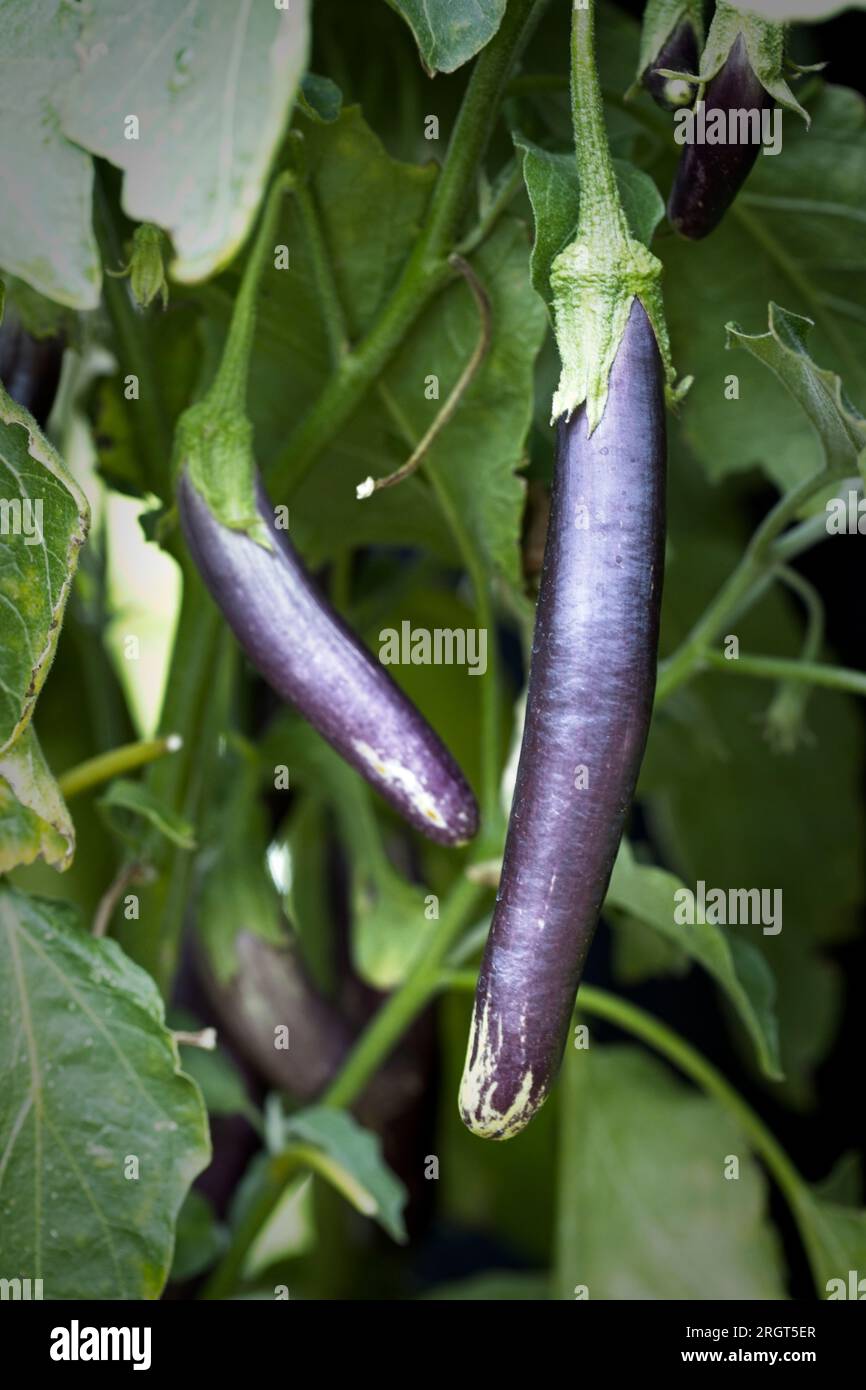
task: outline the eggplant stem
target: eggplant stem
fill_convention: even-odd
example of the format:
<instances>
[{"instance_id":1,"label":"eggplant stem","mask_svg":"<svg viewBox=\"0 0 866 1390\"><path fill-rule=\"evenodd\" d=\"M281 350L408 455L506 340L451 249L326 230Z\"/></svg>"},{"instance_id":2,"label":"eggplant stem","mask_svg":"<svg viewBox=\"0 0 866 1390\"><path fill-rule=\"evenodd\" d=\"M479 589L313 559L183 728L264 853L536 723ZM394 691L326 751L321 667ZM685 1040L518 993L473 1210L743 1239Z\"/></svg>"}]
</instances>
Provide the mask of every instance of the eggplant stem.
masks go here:
<instances>
[{"instance_id":1,"label":"eggplant stem","mask_svg":"<svg viewBox=\"0 0 866 1390\"><path fill-rule=\"evenodd\" d=\"M580 185L579 227L581 234L605 247L612 258L617 249L626 247L631 239L619 193L605 128L602 96L595 58L595 0L573 1L571 45L571 99L576 158Z\"/></svg>"},{"instance_id":2,"label":"eggplant stem","mask_svg":"<svg viewBox=\"0 0 866 1390\"><path fill-rule=\"evenodd\" d=\"M492 338L492 306L487 292L470 263L461 255L453 253L448 263L464 278L472 293L478 311L480 326L478 339L471 355L452 390L428 429L404 464L389 475L376 479L368 478L356 487L357 500L364 500L376 492L398 485L415 473L436 440L455 414L463 398L476 376L489 351Z\"/></svg>"},{"instance_id":3,"label":"eggplant stem","mask_svg":"<svg viewBox=\"0 0 866 1390\"><path fill-rule=\"evenodd\" d=\"M205 398L209 404L245 412L250 355L253 337L257 296L266 257L272 247L279 216L281 200L295 182L294 174L284 170L275 177L269 191L257 234L244 269L218 371Z\"/></svg>"}]
</instances>

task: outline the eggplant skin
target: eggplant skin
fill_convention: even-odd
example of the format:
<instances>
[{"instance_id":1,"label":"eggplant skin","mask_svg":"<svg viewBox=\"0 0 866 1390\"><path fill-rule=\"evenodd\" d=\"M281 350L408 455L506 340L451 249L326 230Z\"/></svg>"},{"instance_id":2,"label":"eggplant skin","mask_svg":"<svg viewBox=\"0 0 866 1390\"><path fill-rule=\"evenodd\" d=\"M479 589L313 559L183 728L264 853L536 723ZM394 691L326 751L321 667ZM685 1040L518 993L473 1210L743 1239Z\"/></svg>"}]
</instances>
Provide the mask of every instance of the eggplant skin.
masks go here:
<instances>
[{"instance_id":1,"label":"eggplant skin","mask_svg":"<svg viewBox=\"0 0 866 1390\"><path fill-rule=\"evenodd\" d=\"M7 316L0 326L0 378L12 399L29 411L41 428L45 426L53 405L59 381L64 346L59 338L37 339L26 331L16 320Z\"/></svg>"},{"instance_id":2,"label":"eggplant skin","mask_svg":"<svg viewBox=\"0 0 866 1390\"><path fill-rule=\"evenodd\" d=\"M274 512L261 482L257 479L257 503L274 548L269 551L242 532L229 530L216 519L184 469L178 481L178 508L188 548L203 580L253 665L284 700L291 702L317 731L411 824L434 841L451 846L468 842L478 829L478 806L453 758L426 721L315 588L284 531L275 527Z\"/></svg>"},{"instance_id":3,"label":"eggplant skin","mask_svg":"<svg viewBox=\"0 0 866 1390\"><path fill-rule=\"evenodd\" d=\"M635 300L612 368L604 415L589 438L584 406L568 421L560 417L550 520L537 610L523 738L498 897L479 976L459 1105L464 1124L481 1138L508 1139L522 1130L545 1100L559 1066L569 1030L577 988L602 905L642 761L653 706L664 555L666 458L663 370L655 336L640 301Z\"/></svg>"},{"instance_id":4,"label":"eggplant skin","mask_svg":"<svg viewBox=\"0 0 866 1390\"><path fill-rule=\"evenodd\" d=\"M668 111L680 110L685 103L671 102L666 95L669 80L659 74L655 69L662 69L696 73L700 57L698 38L690 21L684 18L674 29L660 50L655 61L642 73L642 83L658 105Z\"/></svg>"},{"instance_id":5,"label":"eggplant skin","mask_svg":"<svg viewBox=\"0 0 866 1390\"><path fill-rule=\"evenodd\" d=\"M761 147L759 143L710 145L688 144L684 146L668 202L667 213L670 223L681 236L694 240L705 238L718 226L745 181L757 158ZM715 110L762 110L773 105L772 99L750 67L743 35L738 35L725 64L707 86L705 94L705 115Z\"/></svg>"}]
</instances>

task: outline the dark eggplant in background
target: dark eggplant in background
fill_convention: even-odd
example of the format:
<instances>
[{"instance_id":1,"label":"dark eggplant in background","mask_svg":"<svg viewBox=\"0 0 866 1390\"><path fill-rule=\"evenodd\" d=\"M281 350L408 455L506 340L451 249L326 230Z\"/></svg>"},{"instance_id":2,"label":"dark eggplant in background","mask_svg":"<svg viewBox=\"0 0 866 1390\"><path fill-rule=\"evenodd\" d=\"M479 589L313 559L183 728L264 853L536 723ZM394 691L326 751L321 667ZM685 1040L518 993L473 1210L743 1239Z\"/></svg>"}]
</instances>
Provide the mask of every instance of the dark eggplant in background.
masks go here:
<instances>
[{"instance_id":1,"label":"dark eggplant in background","mask_svg":"<svg viewBox=\"0 0 866 1390\"><path fill-rule=\"evenodd\" d=\"M499 892L479 978L460 1101L463 1122L478 1136L505 1140L520 1131L545 1100L561 1061L580 977L602 905L642 761L653 705L664 555L666 440L663 370L656 338L642 304L635 298L610 376L608 396L601 422L588 438L585 406L559 423L551 514L536 619L524 733Z\"/></svg>"},{"instance_id":2,"label":"dark eggplant in background","mask_svg":"<svg viewBox=\"0 0 866 1390\"><path fill-rule=\"evenodd\" d=\"M316 589L284 531L276 528L273 509L259 481L256 504L273 546L269 550L241 531L231 530L217 520L185 471L178 479L177 499L184 535L196 567L247 656L280 697L292 703L319 733L412 825L434 841L454 847L473 838L479 824L476 800L449 752L417 710Z\"/></svg>"},{"instance_id":3,"label":"dark eggplant in background","mask_svg":"<svg viewBox=\"0 0 866 1390\"><path fill-rule=\"evenodd\" d=\"M59 382L64 348L61 340L57 337L37 338L31 334L7 311L0 326L0 378L12 399L27 409L43 429L52 410Z\"/></svg>"},{"instance_id":4,"label":"dark eggplant in background","mask_svg":"<svg viewBox=\"0 0 866 1390\"><path fill-rule=\"evenodd\" d=\"M700 239L710 234L721 221L748 176L761 150L760 142L722 144L688 144L684 147L667 207L668 220L679 234L690 239ZM751 68L744 38L741 33L735 41L728 57L721 69L707 84L704 96L706 117L713 111L758 110L772 107L773 100Z\"/></svg>"},{"instance_id":5,"label":"dark eggplant in background","mask_svg":"<svg viewBox=\"0 0 866 1390\"><path fill-rule=\"evenodd\" d=\"M697 88L682 80L665 77L659 70L663 69L693 73L697 71L700 55L699 38L690 19L683 19L675 28L659 51L656 59L643 72L641 81L656 103L665 110L674 111L691 104Z\"/></svg>"}]
</instances>

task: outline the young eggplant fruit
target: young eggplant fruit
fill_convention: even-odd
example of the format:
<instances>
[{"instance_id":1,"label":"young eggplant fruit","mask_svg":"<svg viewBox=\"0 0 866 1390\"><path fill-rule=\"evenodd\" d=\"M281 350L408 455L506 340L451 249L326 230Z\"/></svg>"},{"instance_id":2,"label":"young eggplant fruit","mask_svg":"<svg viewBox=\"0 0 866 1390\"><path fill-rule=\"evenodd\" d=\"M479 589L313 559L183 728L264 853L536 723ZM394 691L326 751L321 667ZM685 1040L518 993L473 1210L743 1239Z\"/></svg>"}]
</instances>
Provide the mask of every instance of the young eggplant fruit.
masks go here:
<instances>
[{"instance_id":1,"label":"young eggplant fruit","mask_svg":"<svg viewBox=\"0 0 866 1390\"><path fill-rule=\"evenodd\" d=\"M288 701L415 827L439 843L454 846L470 840L478 827L478 806L456 763L422 716L316 590L275 514L257 472L253 454L253 429L245 407L258 287L274 243L280 202L293 177L282 173L273 182L236 299L220 365L209 391L180 417L175 434L175 467L178 510L189 551L206 585L248 657L280 697Z\"/></svg>"},{"instance_id":2,"label":"young eggplant fruit","mask_svg":"<svg viewBox=\"0 0 866 1390\"><path fill-rule=\"evenodd\" d=\"M477 803L453 758L419 712L318 592L285 533L275 526L274 511L258 478L255 482L259 518L272 544L269 550L244 532L221 525L185 471L178 478L177 496L181 523L190 553L205 583L250 660L281 698L293 703L314 728L393 805L406 820L436 842L454 846L472 839L478 827Z\"/></svg>"},{"instance_id":3,"label":"young eggplant fruit","mask_svg":"<svg viewBox=\"0 0 866 1390\"><path fill-rule=\"evenodd\" d=\"M668 217L675 230L691 240L705 237L717 226L747 177L769 132L765 131L765 114L772 108L772 141L767 145L770 154L778 154L781 147L781 122L786 112L799 116L809 125L809 115L797 101L787 79L786 70L802 73L815 70L785 61L785 25L737 7L724 0L718 0L700 61L699 75L701 84L695 113L679 112L675 117L678 140L685 145L668 203ZM704 137L722 138L719 143L703 143L696 137L698 124L702 124Z\"/></svg>"},{"instance_id":4,"label":"young eggplant fruit","mask_svg":"<svg viewBox=\"0 0 866 1390\"><path fill-rule=\"evenodd\" d=\"M694 75L697 71L704 34L702 0L648 0L643 17L637 79L628 96L633 95L641 82L661 108L671 111L690 105L696 93L696 82L686 80L686 75ZM665 75L666 71L682 75L676 76Z\"/></svg>"},{"instance_id":5,"label":"young eggplant fruit","mask_svg":"<svg viewBox=\"0 0 866 1390\"><path fill-rule=\"evenodd\" d=\"M56 396L63 356L63 344L58 337L39 339L27 332L19 322L7 315L0 326L0 378L12 399L29 411L41 428L45 426Z\"/></svg>"},{"instance_id":6,"label":"young eggplant fruit","mask_svg":"<svg viewBox=\"0 0 866 1390\"><path fill-rule=\"evenodd\" d=\"M667 214L672 226L681 235L690 239L703 239L718 226L742 186L755 163L761 148L758 140L745 142L716 144L688 143L683 150L668 203ZM705 118L709 120L713 112L722 111L727 124L729 114L739 110L760 112L773 106L773 99L763 86L750 65L745 40L742 34L737 37L726 61L716 76L707 85L704 98Z\"/></svg>"},{"instance_id":7,"label":"young eggplant fruit","mask_svg":"<svg viewBox=\"0 0 866 1390\"><path fill-rule=\"evenodd\" d=\"M656 337L641 301L635 298L612 366L603 415L589 435L586 406L559 420L551 513L537 611L524 732L498 897L479 977L460 1100L463 1122L478 1136L506 1140L522 1130L547 1097L563 1054L579 980L600 912L640 768L653 705L664 555L666 447L663 367Z\"/></svg>"}]
</instances>

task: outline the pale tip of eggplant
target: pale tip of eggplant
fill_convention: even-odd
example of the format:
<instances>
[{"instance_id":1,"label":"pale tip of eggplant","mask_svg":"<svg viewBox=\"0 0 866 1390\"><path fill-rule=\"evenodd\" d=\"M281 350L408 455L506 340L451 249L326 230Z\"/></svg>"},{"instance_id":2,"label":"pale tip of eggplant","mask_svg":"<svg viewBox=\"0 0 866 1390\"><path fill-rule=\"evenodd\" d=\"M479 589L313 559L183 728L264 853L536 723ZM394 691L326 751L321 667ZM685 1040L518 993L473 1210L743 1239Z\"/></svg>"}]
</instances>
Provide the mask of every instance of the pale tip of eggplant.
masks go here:
<instances>
[{"instance_id":1,"label":"pale tip of eggplant","mask_svg":"<svg viewBox=\"0 0 866 1390\"><path fill-rule=\"evenodd\" d=\"M425 789L417 775L409 768L403 766L398 759L383 757L364 740L354 740L353 745L354 750L372 772L384 783L401 791L417 813L439 829L447 829L447 824L431 794Z\"/></svg>"},{"instance_id":2,"label":"pale tip of eggplant","mask_svg":"<svg viewBox=\"0 0 866 1390\"><path fill-rule=\"evenodd\" d=\"M372 476L368 476L364 481L356 485L356 500L363 500L370 497L375 492L375 483Z\"/></svg>"},{"instance_id":3,"label":"pale tip of eggplant","mask_svg":"<svg viewBox=\"0 0 866 1390\"><path fill-rule=\"evenodd\" d=\"M489 1005L485 1006L479 1023L477 1007L473 1014L465 1066L460 1088L458 1104L462 1121L472 1134L481 1138L502 1141L512 1138L524 1129L545 1099L545 1092L533 1100L533 1074L530 1068L526 1070L510 1105L503 1111L494 1104L493 1097L500 1083L497 1067L503 1039L501 1021L496 1041L492 1038L489 1017Z\"/></svg>"}]
</instances>

